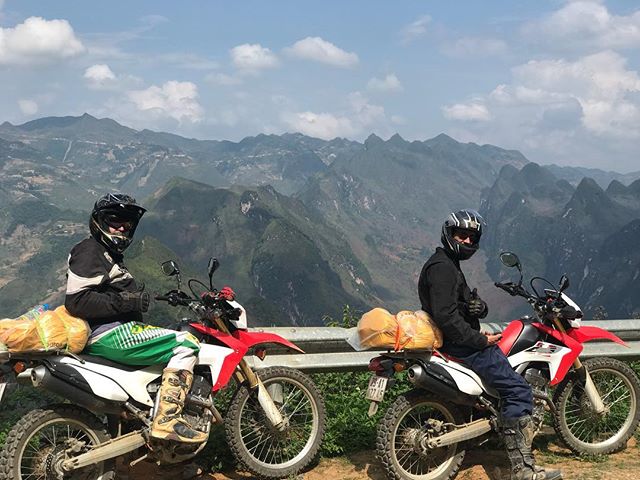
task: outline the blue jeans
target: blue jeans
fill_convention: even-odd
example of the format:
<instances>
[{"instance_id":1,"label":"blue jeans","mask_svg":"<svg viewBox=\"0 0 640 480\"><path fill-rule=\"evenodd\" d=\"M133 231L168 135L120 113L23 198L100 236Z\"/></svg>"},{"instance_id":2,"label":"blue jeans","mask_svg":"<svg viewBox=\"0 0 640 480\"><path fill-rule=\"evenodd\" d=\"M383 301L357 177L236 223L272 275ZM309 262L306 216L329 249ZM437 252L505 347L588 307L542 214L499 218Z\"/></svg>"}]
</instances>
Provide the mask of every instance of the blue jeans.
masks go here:
<instances>
[{"instance_id":1,"label":"blue jeans","mask_svg":"<svg viewBox=\"0 0 640 480\"><path fill-rule=\"evenodd\" d=\"M521 375L514 371L503 352L496 346L491 346L479 351L473 351L463 346L451 345L445 352L459 359L481 377L484 382L499 392L502 402L502 418L515 419L532 413L533 405L533 397L531 388Z\"/></svg>"}]
</instances>

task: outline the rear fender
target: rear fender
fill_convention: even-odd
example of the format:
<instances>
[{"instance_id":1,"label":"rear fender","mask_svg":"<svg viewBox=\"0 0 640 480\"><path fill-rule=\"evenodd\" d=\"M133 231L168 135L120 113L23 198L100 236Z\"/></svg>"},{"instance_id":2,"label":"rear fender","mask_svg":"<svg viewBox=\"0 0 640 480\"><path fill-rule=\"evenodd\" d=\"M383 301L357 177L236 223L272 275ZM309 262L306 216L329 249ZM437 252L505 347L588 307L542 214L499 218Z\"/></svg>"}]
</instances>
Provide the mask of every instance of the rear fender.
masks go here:
<instances>
[{"instance_id":1,"label":"rear fender","mask_svg":"<svg viewBox=\"0 0 640 480\"><path fill-rule=\"evenodd\" d=\"M629 348L627 344L614 334L601 328L593 326L580 326L582 327L568 330L567 335L580 343L584 343L593 340L600 339L604 339L612 341L628 348Z\"/></svg>"}]
</instances>

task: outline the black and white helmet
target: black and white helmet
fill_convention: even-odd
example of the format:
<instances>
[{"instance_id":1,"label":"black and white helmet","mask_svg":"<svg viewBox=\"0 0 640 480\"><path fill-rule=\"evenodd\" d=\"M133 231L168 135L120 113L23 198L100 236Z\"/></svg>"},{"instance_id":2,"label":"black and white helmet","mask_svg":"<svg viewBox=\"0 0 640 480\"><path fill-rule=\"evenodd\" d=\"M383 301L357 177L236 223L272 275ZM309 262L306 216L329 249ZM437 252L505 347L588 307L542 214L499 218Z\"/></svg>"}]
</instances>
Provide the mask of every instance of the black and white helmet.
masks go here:
<instances>
[{"instance_id":1,"label":"black and white helmet","mask_svg":"<svg viewBox=\"0 0 640 480\"><path fill-rule=\"evenodd\" d=\"M97 200L91 213L90 230L93 237L110 251L120 254L130 245L140 219L146 210L137 204L135 199L129 195L117 193L108 193ZM117 231L112 232L109 226Z\"/></svg>"},{"instance_id":2,"label":"black and white helmet","mask_svg":"<svg viewBox=\"0 0 640 480\"><path fill-rule=\"evenodd\" d=\"M475 210L464 209L450 214L443 224L442 231L441 241L445 249L449 251L456 259L461 260L469 259L478 249L480 240L485 222L481 215ZM461 234L465 234L472 240L469 244L456 241L453 237L456 233Z\"/></svg>"}]
</instances>

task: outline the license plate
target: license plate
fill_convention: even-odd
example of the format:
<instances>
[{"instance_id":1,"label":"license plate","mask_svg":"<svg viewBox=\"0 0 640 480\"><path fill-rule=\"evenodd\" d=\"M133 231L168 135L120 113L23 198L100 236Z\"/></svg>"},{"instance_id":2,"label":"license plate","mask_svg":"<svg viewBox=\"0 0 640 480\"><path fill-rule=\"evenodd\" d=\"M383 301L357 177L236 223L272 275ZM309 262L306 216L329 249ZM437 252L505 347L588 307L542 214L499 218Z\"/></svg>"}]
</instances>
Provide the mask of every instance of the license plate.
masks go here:
<instances>
[{"instance_id":1,"label":"license plate","mask_svg":"<svg viewBox=\"0 0 640 480\"><path fill-rule=\"evenodd\" d=\"M381 402L383 400L389 378L375 375L370 378L367 392L366 399L377 402Z\"/></svg>"}]
</instances>

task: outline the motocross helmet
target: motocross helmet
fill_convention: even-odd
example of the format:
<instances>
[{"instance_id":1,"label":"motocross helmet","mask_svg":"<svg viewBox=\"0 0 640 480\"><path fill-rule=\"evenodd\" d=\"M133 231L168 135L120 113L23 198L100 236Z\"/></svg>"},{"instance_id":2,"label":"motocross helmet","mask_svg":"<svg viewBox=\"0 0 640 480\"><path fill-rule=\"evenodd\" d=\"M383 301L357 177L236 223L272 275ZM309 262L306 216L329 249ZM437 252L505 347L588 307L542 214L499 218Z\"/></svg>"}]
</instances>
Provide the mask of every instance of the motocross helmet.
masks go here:
<instances>
[{"instance_id":1,"label":"motocross helmet","mask_svg":"<svg viewBox=\"0 0 640 480\"><path fill-rule=\"evenodd\" d=\"M464 260L468 259L478 250L483 228L484 220L478 212L473 210L465 209L450 214L443 224L442 230L441 241L444 247L452 256L458 260ZM472 240L470 244L459 242L453 238L456 233L466 235Z\"/></svg>"},{"instance_id":2,"label":"motocross helmet","mask_svg":"<svg viewBox=\"0 0 640 480\"><path fill-rule=\"evenodd\" d=\"M129 195L117 193L108 193L97 200L91 213L90 230L93 237L110 251L120 254L130 245L138 223L146 210L137 204L135 199ZM113 233L109 227L118 230Z\"/></svg>"}]
</instances>

